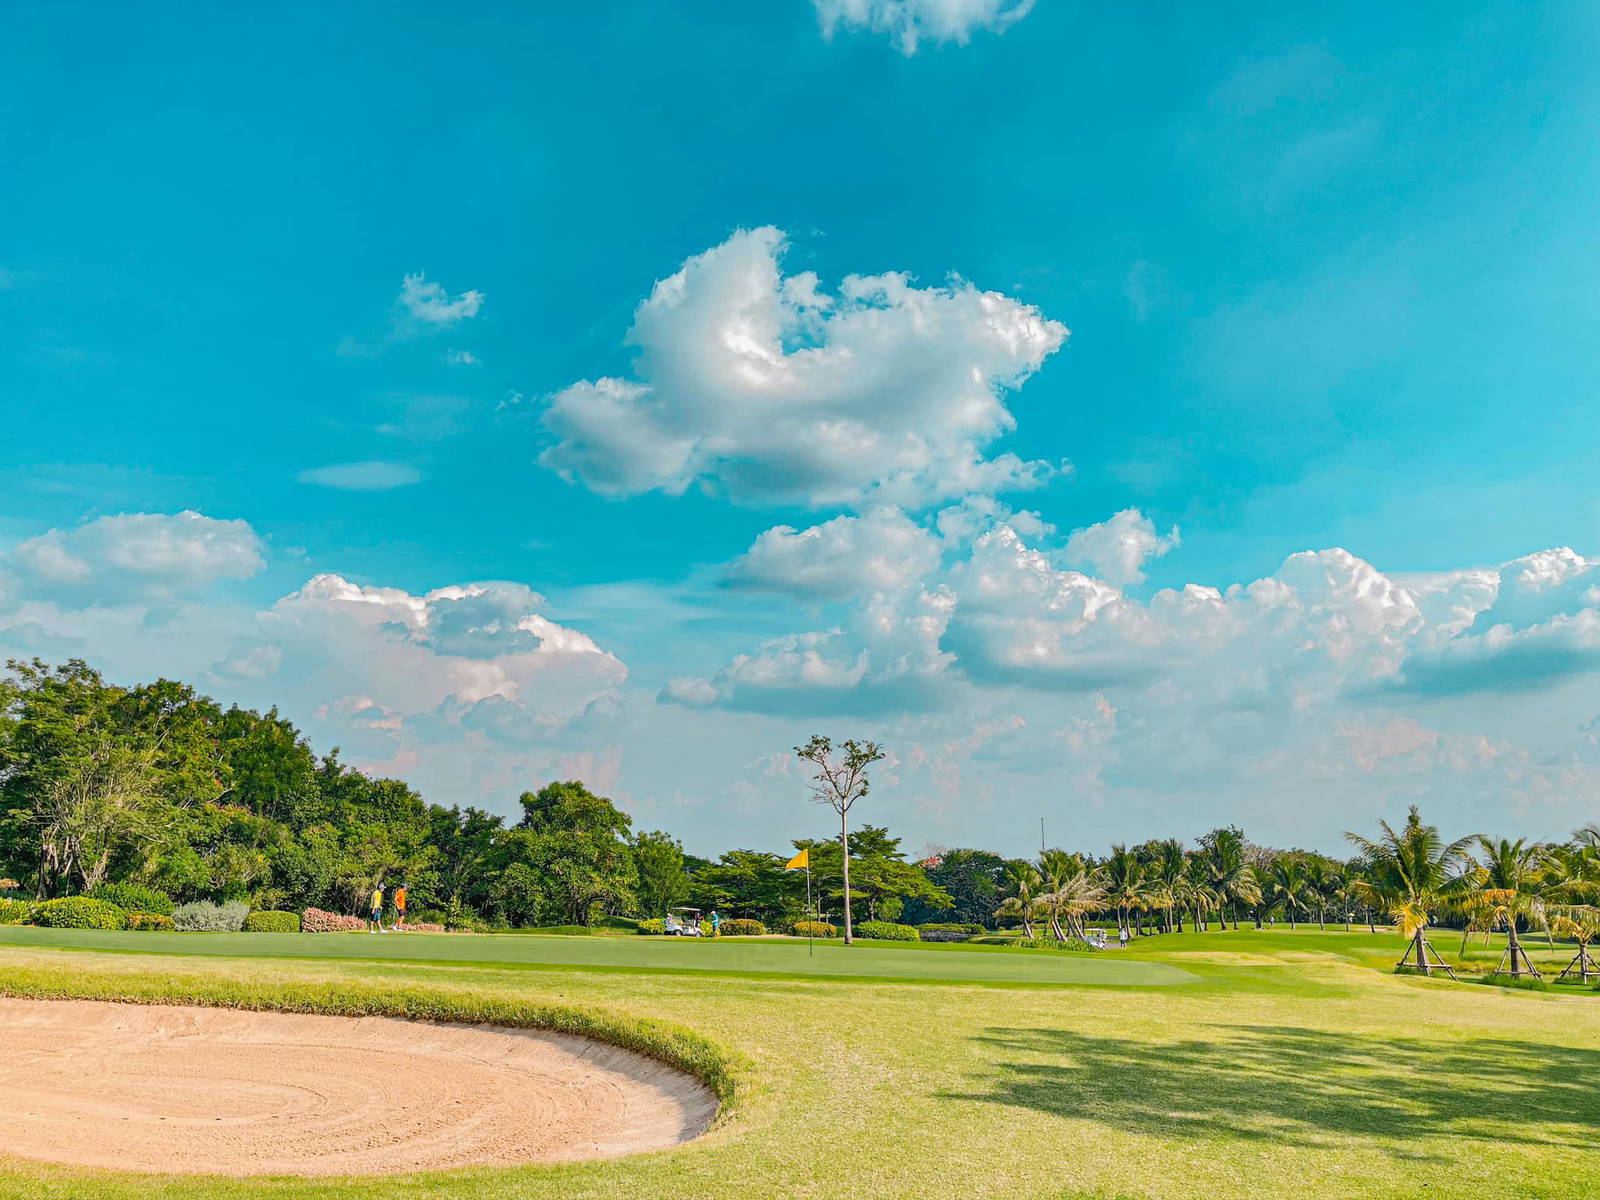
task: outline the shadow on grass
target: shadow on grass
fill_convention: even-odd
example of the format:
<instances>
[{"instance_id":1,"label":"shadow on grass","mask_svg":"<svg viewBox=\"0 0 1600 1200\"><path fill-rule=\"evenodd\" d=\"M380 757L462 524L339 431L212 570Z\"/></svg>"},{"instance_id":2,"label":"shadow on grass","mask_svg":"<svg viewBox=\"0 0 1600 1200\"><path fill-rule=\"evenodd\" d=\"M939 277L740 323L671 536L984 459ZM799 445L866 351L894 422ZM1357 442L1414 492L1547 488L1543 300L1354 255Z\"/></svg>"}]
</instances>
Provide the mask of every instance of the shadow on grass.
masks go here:
<instances>
[{"instance_id":1,"label":"shadow on grass","mask_svg":"<svg viewBox=\"0 0 1600 1200\"><path fill-rule=\"evenodd\" d=\"M1290 1027L1211 1025L1184 1042L1150 1043L1050 1029L995 1028L979 1038L1007 1055L992 1090L948 1097L1022 1107L1158 1137L1201 1140L1224 1138L1283 1145L1326 1146L1333 1136L1353 1136L1400 1159L1428 1159L1416 1140L1443 1136L1589 1150L1600 1147L1600 1052L1505 1039L1458 1042L1334 1033Z\"/></svg>"}]
</instances>

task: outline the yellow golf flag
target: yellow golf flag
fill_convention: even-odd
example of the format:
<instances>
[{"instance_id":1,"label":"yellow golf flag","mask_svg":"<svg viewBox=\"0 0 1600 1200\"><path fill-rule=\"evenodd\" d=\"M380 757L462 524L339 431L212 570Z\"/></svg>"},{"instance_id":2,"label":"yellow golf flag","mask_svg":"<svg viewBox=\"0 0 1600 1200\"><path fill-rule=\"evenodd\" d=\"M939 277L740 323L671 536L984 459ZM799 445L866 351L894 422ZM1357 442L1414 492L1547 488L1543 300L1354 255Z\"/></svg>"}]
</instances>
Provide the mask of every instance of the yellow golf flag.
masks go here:
<instances>
[{"instance_id":1,"label":"yellow golf flag","mask_svg":"<svg viewBox=\"0 0 1600 1200\"><path fill-rule=\"evenodd\" d=\"M785 870L809 869L809 850L803 850L786 863Z\"/></svg>"}]
</instances>

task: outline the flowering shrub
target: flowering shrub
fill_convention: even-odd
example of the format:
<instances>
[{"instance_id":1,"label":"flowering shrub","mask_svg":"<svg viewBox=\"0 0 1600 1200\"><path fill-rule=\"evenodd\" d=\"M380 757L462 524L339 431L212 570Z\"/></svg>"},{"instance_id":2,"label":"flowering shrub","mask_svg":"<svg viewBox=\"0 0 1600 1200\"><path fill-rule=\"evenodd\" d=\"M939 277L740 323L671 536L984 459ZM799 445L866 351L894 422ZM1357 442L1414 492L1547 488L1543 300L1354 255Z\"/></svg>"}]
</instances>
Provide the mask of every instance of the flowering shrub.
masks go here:
<instances>
[{"instance_id":1,"label":"flowering shrub","mask_svg":"<svg viewBox=\"0 0 1600 1200\"><path fill-rule=\"evenodd\" d=\"M287 933L301 932L301 921L299 915L293 912L269 911L252 912L246 917L243 926L244 932Z\"/></svg>"},{"instance_id":2,"label":"flowering shrub","mask_svg":"<svg viewBox=\"0 0 1600 1200\"><path fill-rule=\"evenodd\" d=\"M25 900L0 898L0 925L7 925L24 924L28 922L34 903Z\"/></svg>"},{"instance_id":3,"label":"flowering shrub","mask_svg":"<svg viewBox=\"0 0 1600 1200\"><path fill-rule=\"evenodd\" d=\"M838 937L838 927L830 923L817 921L800 920L794 923L792 927L792 934L797 937L830 938Z\"/></svg>"},{"instance_id":4,"label":"flowering shrub","mask_svg":"<svg viewBox=\"0 0 1600 1200\"><path fill-rule=\"evenodd\" d=\"M734 918L722 921L720 927L720 936L764 936L767 931L765 925L758 920Z\"/></svg>"},{"instance_id":5,"label":"flowering shrub","mask_svg":"<svg viewBox=\"0 0 1600 1200\"><path fill-rule=\"evenodd\" d=\"M173 918L165 914L134 911L127 914L127 926L128 930L149 931L172 931L175 927Z\"/></svg>"},{"instance_id":6,"label":"flowering shrub","mask_svg":"<svg viewBox=\"0 0 1600 1200\"><path fill-rule=\"evenodd\" d=\"M446 932L445 925L435 922L415 922L407 921L403 928L408 931L438 933Z\"/></svg>"},{"instance_id":7,"label":"flowering shrub","mask_svg":"<svg viewBox=\"0 0 1600 1200\"><path fill-rule=\"evenodd\" d=\"M32 923L41 926L64 928L119 930L126 927L128 915L121 909L107 902L78 896L47 901L37 905L32 914Z\"/></svg>"},{"instance_id":8,"label":"flowering shrub","mask_svg":"<svg viewBox=\"0 0 1600 1200\"><path fill-rule=\"evenodd\" d=\"M173 914L176 930L186 932L237 932L241 930L250 908L244 901L230 901L220 905L205 901L195 901L175 907Z\"/></svg>"},{"instance_id":9,"label":"flowering shrub","mask_svg":"<svg viewBox=\"0 0 1600 1200\"><path fill-rule=\"evenodd\" d=\"M665 922L662 918L640 920L636 932L642 935L666 935Z\"/></svg>"},{"instance_id":10,"label":"flowering shrub","mask_svg":"<svg viewBox=\"0 0 1600 1200\"><path fill-rule=\"evenodd\" d=\"M884 921L867 921L854 926L854 932L860 937L879 940L908 941L921 941L921 936L916 927Z\"/></svg>"},{"instance_id":11,"label":"flowering shrub","mask_svg":"<svg viewBox=\"0 0 1600 1200\"><path fill-rule=\"evenodd\" d=\"M359 917L339 915L315 908L306 908L302 918L302 931L315 933L342 932L359 932L367 928L367 922Z\"/></svg>"}]
</instances>

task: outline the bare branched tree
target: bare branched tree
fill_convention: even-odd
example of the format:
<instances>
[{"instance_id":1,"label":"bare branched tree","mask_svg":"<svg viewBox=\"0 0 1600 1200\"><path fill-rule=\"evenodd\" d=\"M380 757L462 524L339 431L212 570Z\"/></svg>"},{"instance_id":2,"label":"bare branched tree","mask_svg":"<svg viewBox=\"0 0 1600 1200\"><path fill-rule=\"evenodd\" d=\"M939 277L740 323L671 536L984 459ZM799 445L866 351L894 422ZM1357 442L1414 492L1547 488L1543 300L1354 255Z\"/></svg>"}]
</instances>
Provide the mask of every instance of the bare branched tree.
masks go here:
<instances>
[{"instance_id":1,"label":"bare branched tree","mask_svg":"<svg viewBox=\"0 0 1600 1200\"><path fill-rule=\"evenodd\" d=\"M847 740L840 747L843 754L836 756L830 738L814 734L807 744L795 748L795 756L817 767L812 784L813 799L833 809L841 819L840 838L843 873L844 941L846 945L853 944L852 912L849 867L848 823L850 808L869 791L868 767L886 757L878 742Z\"/></svg>"}]
</instances>

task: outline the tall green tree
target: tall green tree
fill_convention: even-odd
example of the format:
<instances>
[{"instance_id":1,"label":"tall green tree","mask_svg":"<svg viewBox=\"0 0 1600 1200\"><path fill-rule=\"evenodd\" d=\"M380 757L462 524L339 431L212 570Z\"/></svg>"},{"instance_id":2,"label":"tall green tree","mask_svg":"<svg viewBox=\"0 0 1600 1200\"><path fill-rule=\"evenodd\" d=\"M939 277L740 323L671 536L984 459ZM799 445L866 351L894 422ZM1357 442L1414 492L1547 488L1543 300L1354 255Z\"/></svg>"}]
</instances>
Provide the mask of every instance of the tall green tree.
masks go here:
<instances>
[{"instance_id":1,"label":"tall green tree","mask_svg":"<svg viewBox=\"0 0 1600 1200\"><path fill-rule=\"evenodd\" d=\"M920 864L930 881L950 898L949 906L943 909L916 897L907 897L903 919L914 924L933 921L990 925L997 906L1006 894L1009 862L999 855L988 851L969 848L955 848L939 851Z\"/></svg>"},{"instance_id":2,"label":"tall green tree","mask_svg":"<svg viewBox=\"0 0 1600 1200\"><path fill-rule=\"evenodd\" d=\"M634 905L637 874L628 838L632 821L608 799L594 794L578 781L548 784L535 793L523 793L519 801L524 813L519 823L496 839L496 865L501 875L516 863L527 869L514 873L521 889L515 901L502 887L497 903L506 919L574 925L590 925L598 908L616 912Z\"/></svg>"},{"instance_id":3,"label":"tall green tree","mask_svg":"<svg viewBox=\"0 0 1600 1200\"><path fill-rule=\"evenodd\" d=\"M1374 840L1349 831L1345 837L1357 848L1366 864L1366 874L1357 887L1357 894L1374 907L1388 912L1401 934L1410 940L1398 966L1413 966L1425 975L1440 967L1453 976L1426 939L1426 932L1435 912L1459 898L1471 882L1464 870L1469 864L1468 848L1478 835L1471 835L1445 843L1436 827L1422 823L1417 806L1412 805L1405 824L1398 832L1386 821L1380 821L1381 836ZM1408 957L1414 954L1416 962L1408 964Z\"/></svg>"},{"instance_id":4,"label":"tall green tree","mask_svg":"<svg viewBox=\"0 0 1600 1200\"><path fill-rule=\"evenodd\" d=\"M681 844L665 832L656 831L642 832L633 839L632 849L638 877L637 892L638 911L642 917L658 917L685 903L689 893L689 879L685 869L685 860Z\"/></svg>"}]
</instances>

